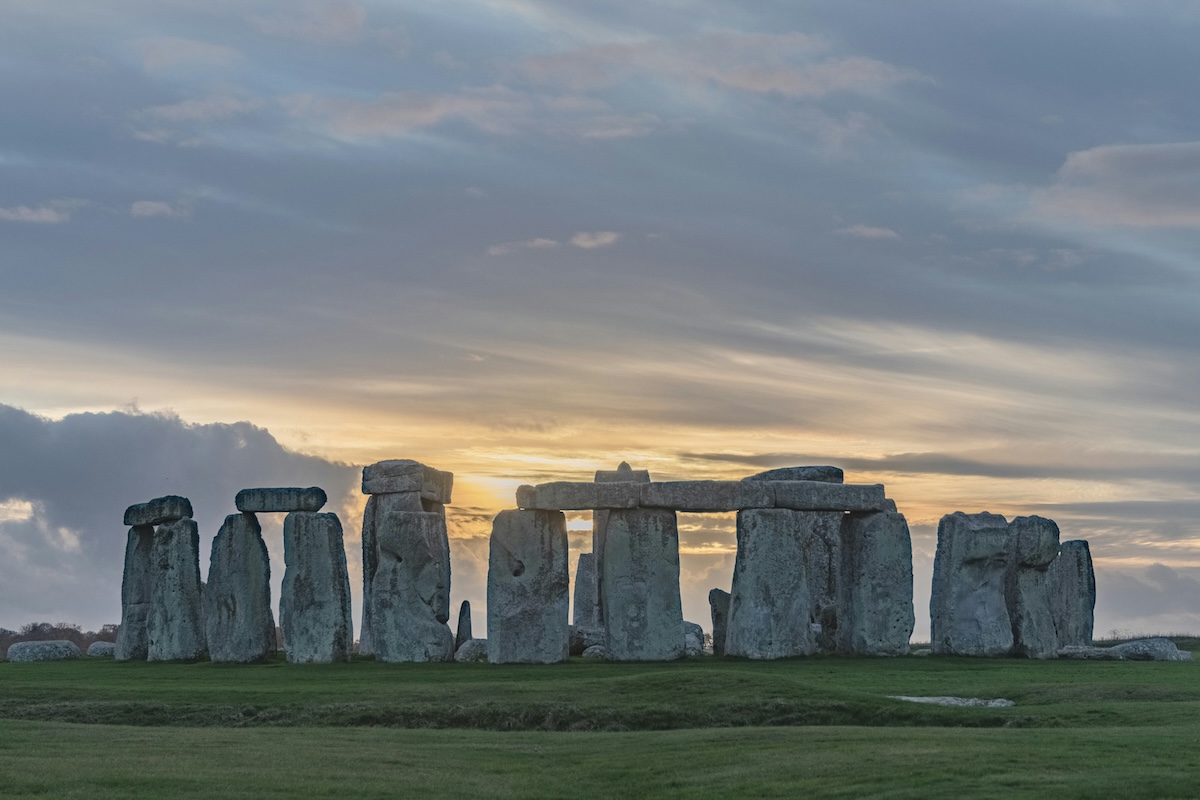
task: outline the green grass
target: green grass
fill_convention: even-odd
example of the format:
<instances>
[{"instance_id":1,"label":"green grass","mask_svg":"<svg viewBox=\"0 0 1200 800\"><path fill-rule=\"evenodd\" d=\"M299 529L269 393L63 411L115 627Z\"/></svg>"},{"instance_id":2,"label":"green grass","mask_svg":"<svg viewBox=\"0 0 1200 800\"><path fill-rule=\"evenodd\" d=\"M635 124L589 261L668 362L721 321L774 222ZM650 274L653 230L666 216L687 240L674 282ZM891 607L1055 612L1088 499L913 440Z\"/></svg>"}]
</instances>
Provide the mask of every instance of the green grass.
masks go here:
<instances>
[{"instance_id":1,"label":"green grass","mask_svg":"<svg viewBox=\"0 0 1200 800\"><path fill-rule=\"evenodd\" d=\"M762 663L706 658L671 664L607 664L577 659L555 666L388 665L366 660L329 666L113 663L100 661L0 665L0 797L233 797L356 796L619 797L958 796L1200 796L1200 663L1150 663L941 658L868 659L816 658ZM887 695L951 695L1013 699L1018 705L1007 709L946 708L898 702Z\"/></svg>"}]
</instances>

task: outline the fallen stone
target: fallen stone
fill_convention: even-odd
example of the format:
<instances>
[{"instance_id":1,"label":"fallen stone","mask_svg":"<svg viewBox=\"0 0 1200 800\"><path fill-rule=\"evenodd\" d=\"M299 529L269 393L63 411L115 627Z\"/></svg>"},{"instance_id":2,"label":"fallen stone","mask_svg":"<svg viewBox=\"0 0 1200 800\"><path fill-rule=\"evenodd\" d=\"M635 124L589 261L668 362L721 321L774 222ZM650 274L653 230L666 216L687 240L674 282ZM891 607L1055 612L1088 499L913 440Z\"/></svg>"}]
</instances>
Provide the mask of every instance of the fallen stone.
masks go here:
<instances>
[{"instance_id":1,"label":"fallen stone","mask_svg":"<svg viewBox=\"0 0 1200 800\"><path fill-rule=\"evenodd\" d=\"M565 516L558 510L506 510L499 513L494 521L490 540L487 596L489 663L554 663L566 660L569 653L568 611L569 593L568 549Z\"/></svg>"},{"instance_id":2,"label":"fallen stone","mask_svg":"<svg viewBox=\"0 0 1200 800\"><path fill-rule=\"evenodd\" d=\"M910 655L918 657L923 657L932 655L932 648L919 648L912 651Z\"/></svg>"},{"instance_id":3,"label":"fallen stone","mask_svg":"<svg viewBox=\"0 0 1200 800\"><path fill-rule=\"evenodd\" d=\"M87 657L106 658L110 658L114 657L116 646L114 642L102 641L95 641L90 644L86 652Z\"/></svg>"},{"instance_id":4,"label":"fallen stone","mask_svg":"<svg viewBox=\"0 0 1200 800\"><path fill-rule=\"evenodd\" d=\"M944 706L1001 708L1012 707L1016 705L1014 701L1000 698L994 699L971 698L947 696L919 697L906 696L889 696L890 698L908 702L939 705Z\"/></svg>"},{"instance_id":5,"label":"fallen stone","mask_svg":"<svg viewBox=\"0 0 1200 800\"><path fill-rule=\"evenodd\" d=\"M1009 557L1009 535L1007 522L1003 516L985 512L971 515L956 512L943 516L939 524L930 605L932 651L939 655L999 656L1008 654L1013 644L1012 627L1005 597L1005 581Z\"/></svg>"},{"instance_id":6,"label":"fallen stone","mask_svg":"<svg viewBox=\"0 0 1200 800\"><path fill-rule=\"evenodd\" d=\"M453 657L454 661L459 663L486 662L488 653L488 639L471 639L461 645L455 652Z\"/></svg>"},{"instance_id":7,"label":"fallen stone","mask_svg":"<svg viewBox=\"0 0 1200 800\"><path fill-rule=\"evenodd\" d=\"M362 490L363 494L380 494L418 492L422 498L442 504L450 504L453 485L453 473L441 471L412 460L387 460L365 467L363 471Z\"/></svg>"},{"instance_id":8,"label":"fallen stone","mask_svg":"<svg viewBox=\"0 0 1200 800\"><path fill-rule=\"evenodd\" d=\"M716 657L725 655L725 649L730 598L730 593L715 587L708 594L712 625L712 641L713 653Z\"/></svg>"},{"instance_id":9,"label":"fallen stone","mask_svg":"<svg viewBox=\"0 0 1200 800\"><path fill-rule=\"evenodd\" d=\"M724 512L755 508L767 508L774 505L773 483L737 481L715 481L703 480L663 482L641 484L640 507L670 509L674 511L697 512Z\"/></svg>"},{"instance_id":10,"label":"fallen stone","mask_svg":"<svg viewBox=\"0 0 1200 800\"><path fill-rule=\"evenodd\" d=\"M470 603L467 599L461 602L455 636L455 641L454 645L456 654L460 647L473 638L472 630L471 609Z\"/></svg>"},{"instance_id":11,"label":"fallen stone","mask_svg":"<svg viewBox=\"0 0 1200 800\"><path fill-rule=\"evenodd\" d=\"M604 604L600 582L609 510L598 509L593 511L593 524L592 551L595 562L596 590L595 620L594 625L604 628ZM615 471L597 470L595 474L595 483L650 483L650 476L648 470L633 470L627 462L622 461Z\"/></svg>"},{"instance_id":12,"label":"fallen stone","mask_svg":"<svg viewBox=\"0 0 1200 800\"><path fill-rule=\"evenodd\" d=\"M210 659L214 662L252 663L264 660L276 650L276 631L271 600L269 555L257 520L251 512L228 515L212 544L207 584L204 591L206 636Z\"/></svg>"},{"instance_id":13,"label":"fallen stone","mask_svg":"<svg viewBox=\"0 0 1200 800\"><path fill-rule=\"evenodd\" d=\"M172 495L157 498L145 503L133 505L127 508L124 515L124 524L133 527L149 525L156 526L192 516L192 507L188 498Z\"/></svg>"},{"instance_id":14,"label":"fallen stone","mask_svg":"<svg viewBox=\"0 0 1200 800\"><path fill-rule=\"evenodd\" d=\"M245 513L288 512L296 511L317 512L326 504L327 498L325 491L317 486L307 488L258 488L244 489L238 492L235 499L235 505L238 511Z\"/></svg>"},{"instance_id":15,"label":"fallen stone","mask_svg":"<svg viewBox=\"0 0 1200 800\"><path fill-rule=\"evenodd\" d=\"M415 512L427 511L419 492L413 492L378 494L369 496L364 511L361 541L362 545L362 567L363 571L362 588L363 597L359 652L365 656L373 653L371 642L371 587L378 565L378 546L376 534L376 521L379 515L402 511Z\"/></svg>"},{"instance_id":16,"label":"fallen stone","mask_svg":"<svg viewBox=\"0 0 1200 800\"><path fill-rule=\"evenodd\" d=\"M685 655L690 657L701 656L705 654L704 641L704 633L702 627L695 623L684 621L683 624Z\"/></svg>"},{"instance_id":17,"label":"fallen stone","mask_svg":"<svg viewBox=\"0 0 1200 800\"><path fill-rule=\"evenodd\" d=\"M634 483L600 483L554 482L534 486L524 485L517 488L516 499L519 508L529 510L577 510L635 508L639 502L639 486Z\"/></svg>"},{"instance_id":18,"label":"fallen stone","mask_svg":"<svg viewBox=\"0 0 1200 800\"><path fill-rule=\"evenodd\" d=\"M1060 649L1057 655L1061 658L1091 660L1173 661L1193 661L1192 652L1179 650L1171 640L1161 637L1154 637L1142 640L1136 640L1109 647L1081 646L1068 646Z\"/></svg>"},{"instance_id":19,"label":"fallen stone","mask_svg":"<svg viewBox=\"0 0 1200 800\"><path fill-rule=\"evenodd\" d=\"M568 628L569 646L569 655L574 656L579 656L589 647L596 645L603 645L606 639L604 630L600 628L572 625Z\"/></svg>"},{"instance_id":20,"label":"fallen stone","mask_svg":"<svg viewBox=\"0 0 1200 800\"><path fill-rule=\"evenodd\" d=\"M582 654L583 658L604 660L608 658L608 653L606 647L603 645L594 645L587 648Z\"/></svg>"},{"instance_id":21,"label":"fallen stone","mask_svg":"<svg viewBox=\"0 0 1200 800\"><path fill-rule=\"evenodd\" d=\"M742 479L748 481L813 481L840 484L844 482L844 474L842 469L834 466L797 466L772 469Z\"/></svg>"},{"instance_id":22,"label":"fallen stone","mask_svg":"<svg viewBox=\"0 0 1200 800\"><path fill-rule=\"evenodd\" d=\"M122 616L114 653L115 660L145 660L148 654L149 642L147 629L150 607L151 583L151 566L154 532L154 527L147 525L133 526L128 532L121 592Z\"/></svg>"},{"instance_id":23,"label":"fallen stone","mask_svg":"<svg viewBox=\"0 0 1200 800\"><path fill-rule=\"evenodd\" d=\"M597 585L595 563L595 557L593 553L583 553L578 556L574 585L572 622L576 626L596 626Z\"/></svg>"},{"instance_id":24,"label":"fallen stone","mask_svg":"<svg viewBox=\"0 0 1200 800\"><path fill-rule=\"evenodd\" d=\"M596 483L630 482L643 483L651 482L648 470L635 470L626 462L622 461L615 470L597 470L594 479Z\"/></svg>"},{"instance_id":25,"label":"fallen stone","mask_svg":"<svg viewBox=\"0 0 1200 800\"><path fill-rule=\"evenodd\" d=\"M376 515L376 534L378 546L378 564L371 585L371 645L376 659L389 662L430 662L449 661L454 655L454 635L446 624L449 618L450 568L446 522L439 513L398 511Z\"/></svg>"},{"instance_id":26,"label":"fallen stone","mask_svg":"<svg viewBox=\"0 0 1200 800\"><path fill-rule=\"evenodd\" d=\"M285 570L281 588L280 619L288 662L295 663L331 663L348 661L353 647L350 589L341 523L335 513L290 512L285 519L283 531Z\"/></svg>"},{"instance_id":27,"label":"fallen stone","mask_svg":"<svg viewBox=\"0 0 1200 800\"><path fill-rule=\"evenodd\" d=\"M9 646L7 653L7 660L11 662L30 662L53 661L77 659L82 655L79 647L72 642L65 640L51 640L47 641L34 641L18 642Z\"/></svg>"},{"instance_id":28,"label":"fallen stone","mask_svg":"<svg viewBox=\"0 0 1200 800\"><path fill-rule=\"evenodd\" d=\"M1051 563L1059 554L1059 529L1052 520L1036 516L1021 516L1011 521L1008 526L1010 557L1006 576L1005 595L1012 628L1013 643L1010 655L1043 659L1056 657L1059 646L1054 620L1048 573Z\"/></svg>"},{"instance_id":29,"label":"fallen stone","mask_svg":"<svg viewBox=\"0 0 1200 800\"><path fill-rule=\"evenodd\" d=\"M883 485L841 484L817 481L777 481L768 483L774 490L774 507L807 511L829 511L858 512L886 510L887 501Z\"/></svg>"},{"instance_id":30,"label":"fallen stone","mask_svg":"<svg viewBox=\"0 0 1200 800\"><path fill-rule=\"evenodd\" d=\"M147 619L147 661L194 660L203 656L206 649L203 597L199 566L199 538L197 523L188 517L158 527L154 533L151 554L151 584L149 613Z\"/></svg>"},{"instance_id":31,"label":"fallen stone","mask_svg":"<svg viewBox=\"0 0 1200 800\"><path fill-rule=\"evenodd\" d=\"M725 649L725 655L757 659L773 659L809 655L817 650L812 630L810 593L805 549L819 520L815 515L784 509L756 509L739 512L737 519L737 550L730 596Z\"/></svg>"},{"instance_id":32,"label":"fallen stone","mask_svg":"<svg viewBox=\"0 0 1200 800\"><path fill-rule=\"evenodd\" d=\"M605 612L606 648L608 658L619 661L660 661L677 659L684 655L683 624L680 594L677 520L674 511L655 509L612 510L608 517L600 582Z\"/></svg>"},{"instance_id":33,"label":"fallen stone","mask_svg":"<svg viewBox=\"0 0 1200 800\"><path fill-rule=\"evenodd\" d=\"M1095 579L1088 541L1071 540L1061 544L1059 557L1051 564L1049 577L1050 593L1056 631L1061 647L1092 645L1096 591Z\"/></svg>"},{"instance_id":34,"label":"fallen stone","mask_svg":"<svg viewBox=\"0 0 1200 800\"><path fill-rule=\"evenodd\" d=\"M894 512L845 514L841 524L840 573L838 584L837 651L846 654L877 656L900 656L909 653L909 642L914 626L912 551L910 532L904 516Z\"/></svg>"}]
</instances>

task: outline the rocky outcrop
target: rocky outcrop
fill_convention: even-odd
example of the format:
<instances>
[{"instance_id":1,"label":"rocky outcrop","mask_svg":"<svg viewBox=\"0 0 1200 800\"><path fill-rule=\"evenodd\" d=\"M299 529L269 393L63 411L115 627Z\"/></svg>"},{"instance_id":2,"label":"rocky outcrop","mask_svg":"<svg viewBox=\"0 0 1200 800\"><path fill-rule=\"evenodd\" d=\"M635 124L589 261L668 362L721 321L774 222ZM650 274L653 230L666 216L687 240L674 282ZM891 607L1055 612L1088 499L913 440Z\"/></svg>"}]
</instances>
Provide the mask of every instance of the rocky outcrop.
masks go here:
<instances>
[{"instance_id":1,"label":"rocky outcrop","mask_svg":"<svg viewBox=\"0 0 1200 800\"><path fill-rule=\"evenodd\" d=\"M34 641L18 642L9 646L7 653L7 660L11 662L27 662L54 661L76 659L82 655L78 646L68 640L50 640L48 641Z\"/></svg>"},{"instance_id":2,"label":"rocky outcrop","mask_svg":"<svg viewBox=\"0 0 1200 800\"><path fill-rule=\"evenodd\" d=\"M595 626L596 620L597 579L594 553L583 553L578 556L574 584L572 621L575 626Z\"/></svg>"},{"instance_id":3,"label":"rocky outcrop","mask_svg":"<svg viewBox=\"0 0 1200 800\"><path fill-rule=\"evenodd\" d=\"M725 655L725 647L727 631L727 624L730 601L730 593L714 587L708 594L712 625L712 640L713 654L717 656Z\"/></svg>"},{"instance_id":4,"label":"rocky outcrop","mask_svg":"<svg viewBox=\"0 0 1200 800\"><path fill-rule=\"evenodd\" d=\"M251 512L228 515L212 544L205 596L206 636L210 658L215 662L251 663L263 660L276 650L276 632L271 600L269 555L257 519Z\"/></svg>"},{"instance_id":5,"label":"rocky outcrop","mask_svg":"<svg viewBox=\"0 0 1200 800\"><path fill-rule=\"evenodd\" d=\"M235 505L238 511L245 513L290 512L294 511L317 512L326 504L327 498L325 491L318 487L301 488L290 487L286 488L258 488L244 489L238 492L235 499Z\"/></svg>"},{"instance_id":6,"label":"rocky outcrop","mask_svg":"<svg viewBox=\"0 0 1200 800\"><path fill-rule=\"evenodd\" d=\"M397 512L376 514L376 529L378 562L370 590L371 614L371 645L377 660L396 662L425 662L448 661L454 656L454 636L447 625L449 614L450 570L445 518L437 512Z\"/></svg>"},{"instance_id":7,"label":"rocky outcrop","mask_svg":"<svg viewBox=\"0 0 1200 800\"><path fill-rule=\"evenodd\" d=\"M1059 557L1051 564L1049 576L1050 594L1056 632L1061 647L1076 646L1088 646L1092 644L1096 590L1095 579L1088 541L1072 540L1061 544Z\"/></svg>"},{"instance_id":8,"label":"rocky outcrop","mask_svg":"<svg viewBox=\"0 0 1200 800\"><path fill-rule=\"evenodd\" d=\"M737 519L737 548L729 606L725 651L725 655L759 659L772 659L808 655L817 651L811 625L811 604L806 550L816 533L815 528L824 523L818 516L784 509L759 509L739 512Z\"/></svg>"},{"instance_id":9,"label":"rocky outcrop","mask_svg":"<svg viewBox=\"0 0 1200 800\"><path fill-rule=\"evenodd\" d=\"M1010 655L1042 659L1055 657L1059 648L1054 622L1048 571L1059 550L1059 529L1052 520L1036 516L1016 517L1008 526L1010 558L1006 575L1005 593L1008 613L1011 621L1013 643Z\"/></svg>"},{"instance_id":10,"label":"rocky outcrop","mask_svg":"<svg viewBox=\"0 0 1200 800\"><path fill-rule=\"evenodd\" d=\"M285 518L283 531L285 568L281 591L280 619L288 661L295 663L331 663L349 660L353 644L350 590L341 523L333 513L291 512Z\"/></svg>"},{"instance_id":11,"label":"rocky outcrop","mask_svg":"<svg viewBox=\"0 0 1200 800\"><path fill-rule=\"evenodd\" d=\"M487 592L489 663L553 663L566 660L569 653L568 617L569 591L568 553L565 516L558 511L508 510L499 513L494 521L490 541Z\"/></svg>"},{"instance_id":12,"label":"rocky outcrop","mask_svg":"<svg viewBox=\"0 0 1200 800\"><path fill-rule=\"evenodd\" d=\"M147 622L147 661L194 660L203 656L206 650L202 587L199 566L199 537L196 522L188 517L159 526L155 531L151 547L150 600Z\"/></svg>"},{"instance_id":13,"label":"rocky outcrop","mask_svg":"<svg viewBox=\"0 0 1200 800\"><path fill-rule=\"evenodd\" d=\"M1005 584L1009 558L1009 535L1007 522L1003 516L985 513L969 515L957 512L943 517L939 524L930 606L932 640L931 645L934 654L997 656L1008 654L1013 644L1012 626L1005 595Z\"/></svg>"},{"instance_id":14,"label":"rocky outcrop","mask_svg":"<svg viewBox=\"0 0 1200 800\"><path fill-rule=\"evenodd\" d=\"M122 615L114 653L116 660L146 660L149 644L147 629L150 609L152 552L154 536L154 528L148 524L130 527L127 538L121 591Z\"/></svg>"},{"instance_id":15,"label":"rocky outcrop","mask_svg":"<svg viewBox=\"0 0 1200 800\"><path fill-rule=\"evenodd\" d=\"M464 600L460 606L455 636L455 653L464 644L473 638L470 601Z\"/></svg>"},{"instance_id":16,"label":"rocky outcrop","mask_svg":"<svg viewBox=\"0 0 1200 800\"><path fill-rule=\"evenodd\" d=\"M669 510L633 509L609 511L602 559L600 584L607 642L607 657L619 661L675 660L684 654L684 648L679 578L678 532L675 512Z\"/></svg>"},{"instance_id":17,"label":"rocky outcrop","mask_svg":"<svg viewBox=\"0 0 1200 800\"><path fill-rule=\"evenodd\" d=\"M846 514L841 524L840 567L836 637L837 651L844 654L882 656L906 656L914 626L912 552L910 532L903 514L892 512L876 512L861 514Z\"/></svg>"}]
</instances>

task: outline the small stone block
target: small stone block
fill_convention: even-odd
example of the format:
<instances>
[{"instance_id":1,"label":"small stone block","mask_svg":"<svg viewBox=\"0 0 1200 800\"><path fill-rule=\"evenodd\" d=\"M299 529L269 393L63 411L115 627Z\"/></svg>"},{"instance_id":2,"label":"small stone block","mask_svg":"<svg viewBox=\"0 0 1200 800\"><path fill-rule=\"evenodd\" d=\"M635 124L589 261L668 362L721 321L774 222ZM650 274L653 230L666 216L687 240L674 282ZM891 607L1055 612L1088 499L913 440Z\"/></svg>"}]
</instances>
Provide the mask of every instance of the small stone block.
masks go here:
<instances>
[{"instance_id":1,"label":"small stone block","mask_svg":"<svg viewBox=\"0 0 1200 800\"><path fill-rule=\"evenodd\" d=\"M244 513L281 512L288 513L294 511L317 512L328 502L326 492L319 487L299 488L288 488L252 488L239 491L235 500L237 511Z\"/></svg>"},{"instance_id":2,"label":"small stone block","mask_svg":"<svg viewBox=\"0 0 1200 800\"><path fill-rule=\"evenodd\" d=\"M813 481L839 484L844 483L844 474L842 469L834 466L795 466L768 470L743 479L747 481Z\"/></svg>"},{"instance_id":3,"label":"small stone block","mask_svg":"<svg viewBox=\"0 0 1200 800\"><path fill-rule=\"evenodd\" d=\"M757 508L769 508L775 504L772 482L721 481L678 481L674 482L656 482L641 485L641 506L648 508L668 508L676 511L695 512L723 512Z\"/></svg>"},{"instance_id":4,"label":"small stone block","mask_svg":"<svg viewBox=\"0 0 1200 800\"><path fill-rule=\"evenodd\" d=\"M775 507L795 510L812 511L882 511L888 507L883 485L836 484L817 481L779 481L770 483L774 488Z\"/></svg>"},{"instance_id":5,"label":"small stone block","mask_svg":"<svg viewBox=\"0 0 1200 800\"><path fill-rule=\"evenodd\" d=\"M363 468L362 490L363 494L385 494L403 492L419 492L423 499L445 504L450 504L453 484L453 473L441 471L412 460L386 460Z\"/></svg>"},{"instance_id":6,"label":"small stone block","mask_svg":"<svg viewBox=\"0 0 1200 800\"><path fill-rule=\"evenodd\" d=\"M583 510L636 508L639 503L639 483L594 483L554 482L533 486L525 485L518 488L516 495L518 508L530 510Z\"/></svg>"},{"instance_id":7,"label":"small stone block","mask_svg":"<svg viewBox=\"0 0 1200 800\"><path fill-rule=\"evenodd\" d=\"M181 496L170 495L157 498L145 503L133 505L127 508L124 515L124 524L128 526L159 525L191 517L193 512L190 501L186 498Z\"/></svg>"}]
</instances>

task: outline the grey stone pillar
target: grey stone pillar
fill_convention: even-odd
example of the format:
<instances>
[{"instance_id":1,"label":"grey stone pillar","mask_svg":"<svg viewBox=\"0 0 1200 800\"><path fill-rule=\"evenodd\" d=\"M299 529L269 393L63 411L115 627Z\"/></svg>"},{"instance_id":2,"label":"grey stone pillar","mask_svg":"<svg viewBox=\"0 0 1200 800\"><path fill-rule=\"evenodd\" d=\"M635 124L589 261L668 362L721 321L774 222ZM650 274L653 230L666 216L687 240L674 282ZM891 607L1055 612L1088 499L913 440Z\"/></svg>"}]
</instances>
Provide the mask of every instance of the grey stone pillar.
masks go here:
<instances>
[{"instance_id":1,"label":"grey stone pillar","mask_svg":"<svg viewBox=\"0 0 1200 800\"><path fill-rule=\"evenodd\" d=\"M714 587L708 595L712 625L712 644L714 656L721 656L725 655L727 632L727 626L730 602L730 593Z\"/></svg>"},{"instance_id":2,"label":"grey stone pillar","mask_svg":"<svg viewBox=\"0 0 1200 800\"><path fill-rule=\"evenodd\" d=\"M1084 540L1072 540L1061 543L1059 556L1052 564L1050 570L1050 588L1056 628L1060 646L1092 646L1096 592L1095 576L1088 542Z\"/></svg>"},{"instance_id":3,"label":"grey stone pillar","mask_svg":"<svg viewBox=\"0 0 1200 800\"><path fill-rule=\"evenodd\" d=\"M1036 516L1016 517L1009 525L1010 558L1005 587L1008 611L1012 624L1013 645L1011 655L1043 659L1056 657L1059 646L1055 625L1049 580L1049 567L1059 552L1059 529L1052 520Z\"/></svg>"},{"instance_id":4,"label":"grey stone pillar","mask_svg":"<svg viewBox=\"0 0 1200 800\"><path fill-rule=\"evenodd\" d=\"M592 624L603 628L605 619L603 591L600 582L603 569L604 548L610 511L606 510L593 510L593 529L592 552L595 559L596 601L595 620ZM626 462L622 461L615 470L596 470L594 483L650 483L650 476L648 470L635 470Z\"/></svg>"},{"instance_id":5,"label":"grey stone pillar","mask_svg":"<svg viewBox=\"0 0 1200 800\"><path fill-rule=\"evenodd\" d=\"M554 663L568 659L569 641L568 621L569 587L568 549L565 516L561 511L507 510L499 513L494 520L489 549L488 594L488 659L490 663Z\"/></svg>"},{"instance_id":6,"label":"grey stone pillar","mask_svg":"<svg viewBox=\"0 0 1200 800\"><path fill-rule=\"evenodd\" d=\"M349 660L353 644L350 590L341 523L334 513L292 512L284 520L284 545L285 571L281 588L280 619L288 661L295 663L329 663Z\"/></svg>"},{"instance_id":7,"label":"grey stone pillar","mask_svg":"<svg viewBox=\"0 0 1200 800\"><path fill-rule=\"evenodd\" d=\"M254 662L263 660L276 650L276 633L271 601L269 555L255 514L246 512L227 516L212 545L205 595L206 636L210 658L215 662Z\"/></svg>"},{"instance_id":8,"label":"grey stone pillar","mask_svg":"<svg viewBox=\"0 0 1200 800\"><path fill-rule=\"evenodd\" d=\"M583 553L578 556L574 586L572 624L578 627L592 628L596 626L597 591L598 587L594 553Z\"/></svg>"},{"instance_id":9,"label":"grey stone pillar","mask_svg":"<svg viewBox=\"0 0 1200 800\"><path fill-rule=\"evenodd\" d=\"M663 509L612 510L608 516L601 569L600 585L605 613L604 618L608 659L630 661L673 660L685 654L679 582L678 530L675 512Z\"/></svg>"},{"instance_id":10,"label":"grey stone pillar","mask_svg":"<svg viewBox=\"0 0 1200 800\"><path fill-rule=\"evenodd\" d=\"M1003 516L985 513L969 515L957 512L944 516L939 523L937 548L934 565L930 609L933 654L996 656L1008 654L1013 645L1012 626L1005 596L1005 582L1009 557L1009 538L1007 522Z\"/></svg>"},{"instance_id":11,"label":"grey stone pillar","mask_svg":"<svg viewBox=\"0 0 1200 800\"><path fill-rule=\"evenodd\" d=\"M147 624L148 661L193 660L202 657L206 650L204 624L202 588L199 567L199 542L198 529L194 520L186 518L158 526L154 534L151 555L150 606Z\"/></svg>"},{"instance_id":12,"label":"grey stone pillar","mask_svg":"<svg viewBox=\"0 0 1200 800\"><path fill-rule=\"evenodd\" d=\"M472 623L470 602L465 600L461 603L458 618L454 644L455 653L465 643L473 639Z\"/></svg>"},{"instance_id":13,"label":"grey stone pillar","mask_svg":"<svg viewBox=\"0 0 1200 800\"><path fill-rule=\"evenodd\" d=\"M842 522L837 639L837 652L858 655L887 656L906 655L909 651L909 642L914 626L912 552L910 532L904 516L896 512L848 513Z\"/></svg>"},{"instance_id":14,"label":"grey stone pillar","mask_svg":"<svg viewBox=\"0 0 1200 800\"><path fill-rule=\"evenodd\" d=\"M139 525L130 528L127 536L121 594L122 602L122 613L121 624L116 641L114 654L115 660L146 660L148 653L148 642L147 627L151 598L151 565L154 531L153 525Z\"/></svg>"},{"instance_id":15,"label":"grey stone pillar","mask_svg":"<svg viewBox=\"0 0 1200 800\"><path fill-rule=\"evenodd\" d=\"M371 614L371 644L377 660L393 662L434 662L452 660L454 653L454 636L448 627L450 570L445 519L439 512L396 512L376 514L378 562L370 590Z\"/></svg>"}]
</instances>

